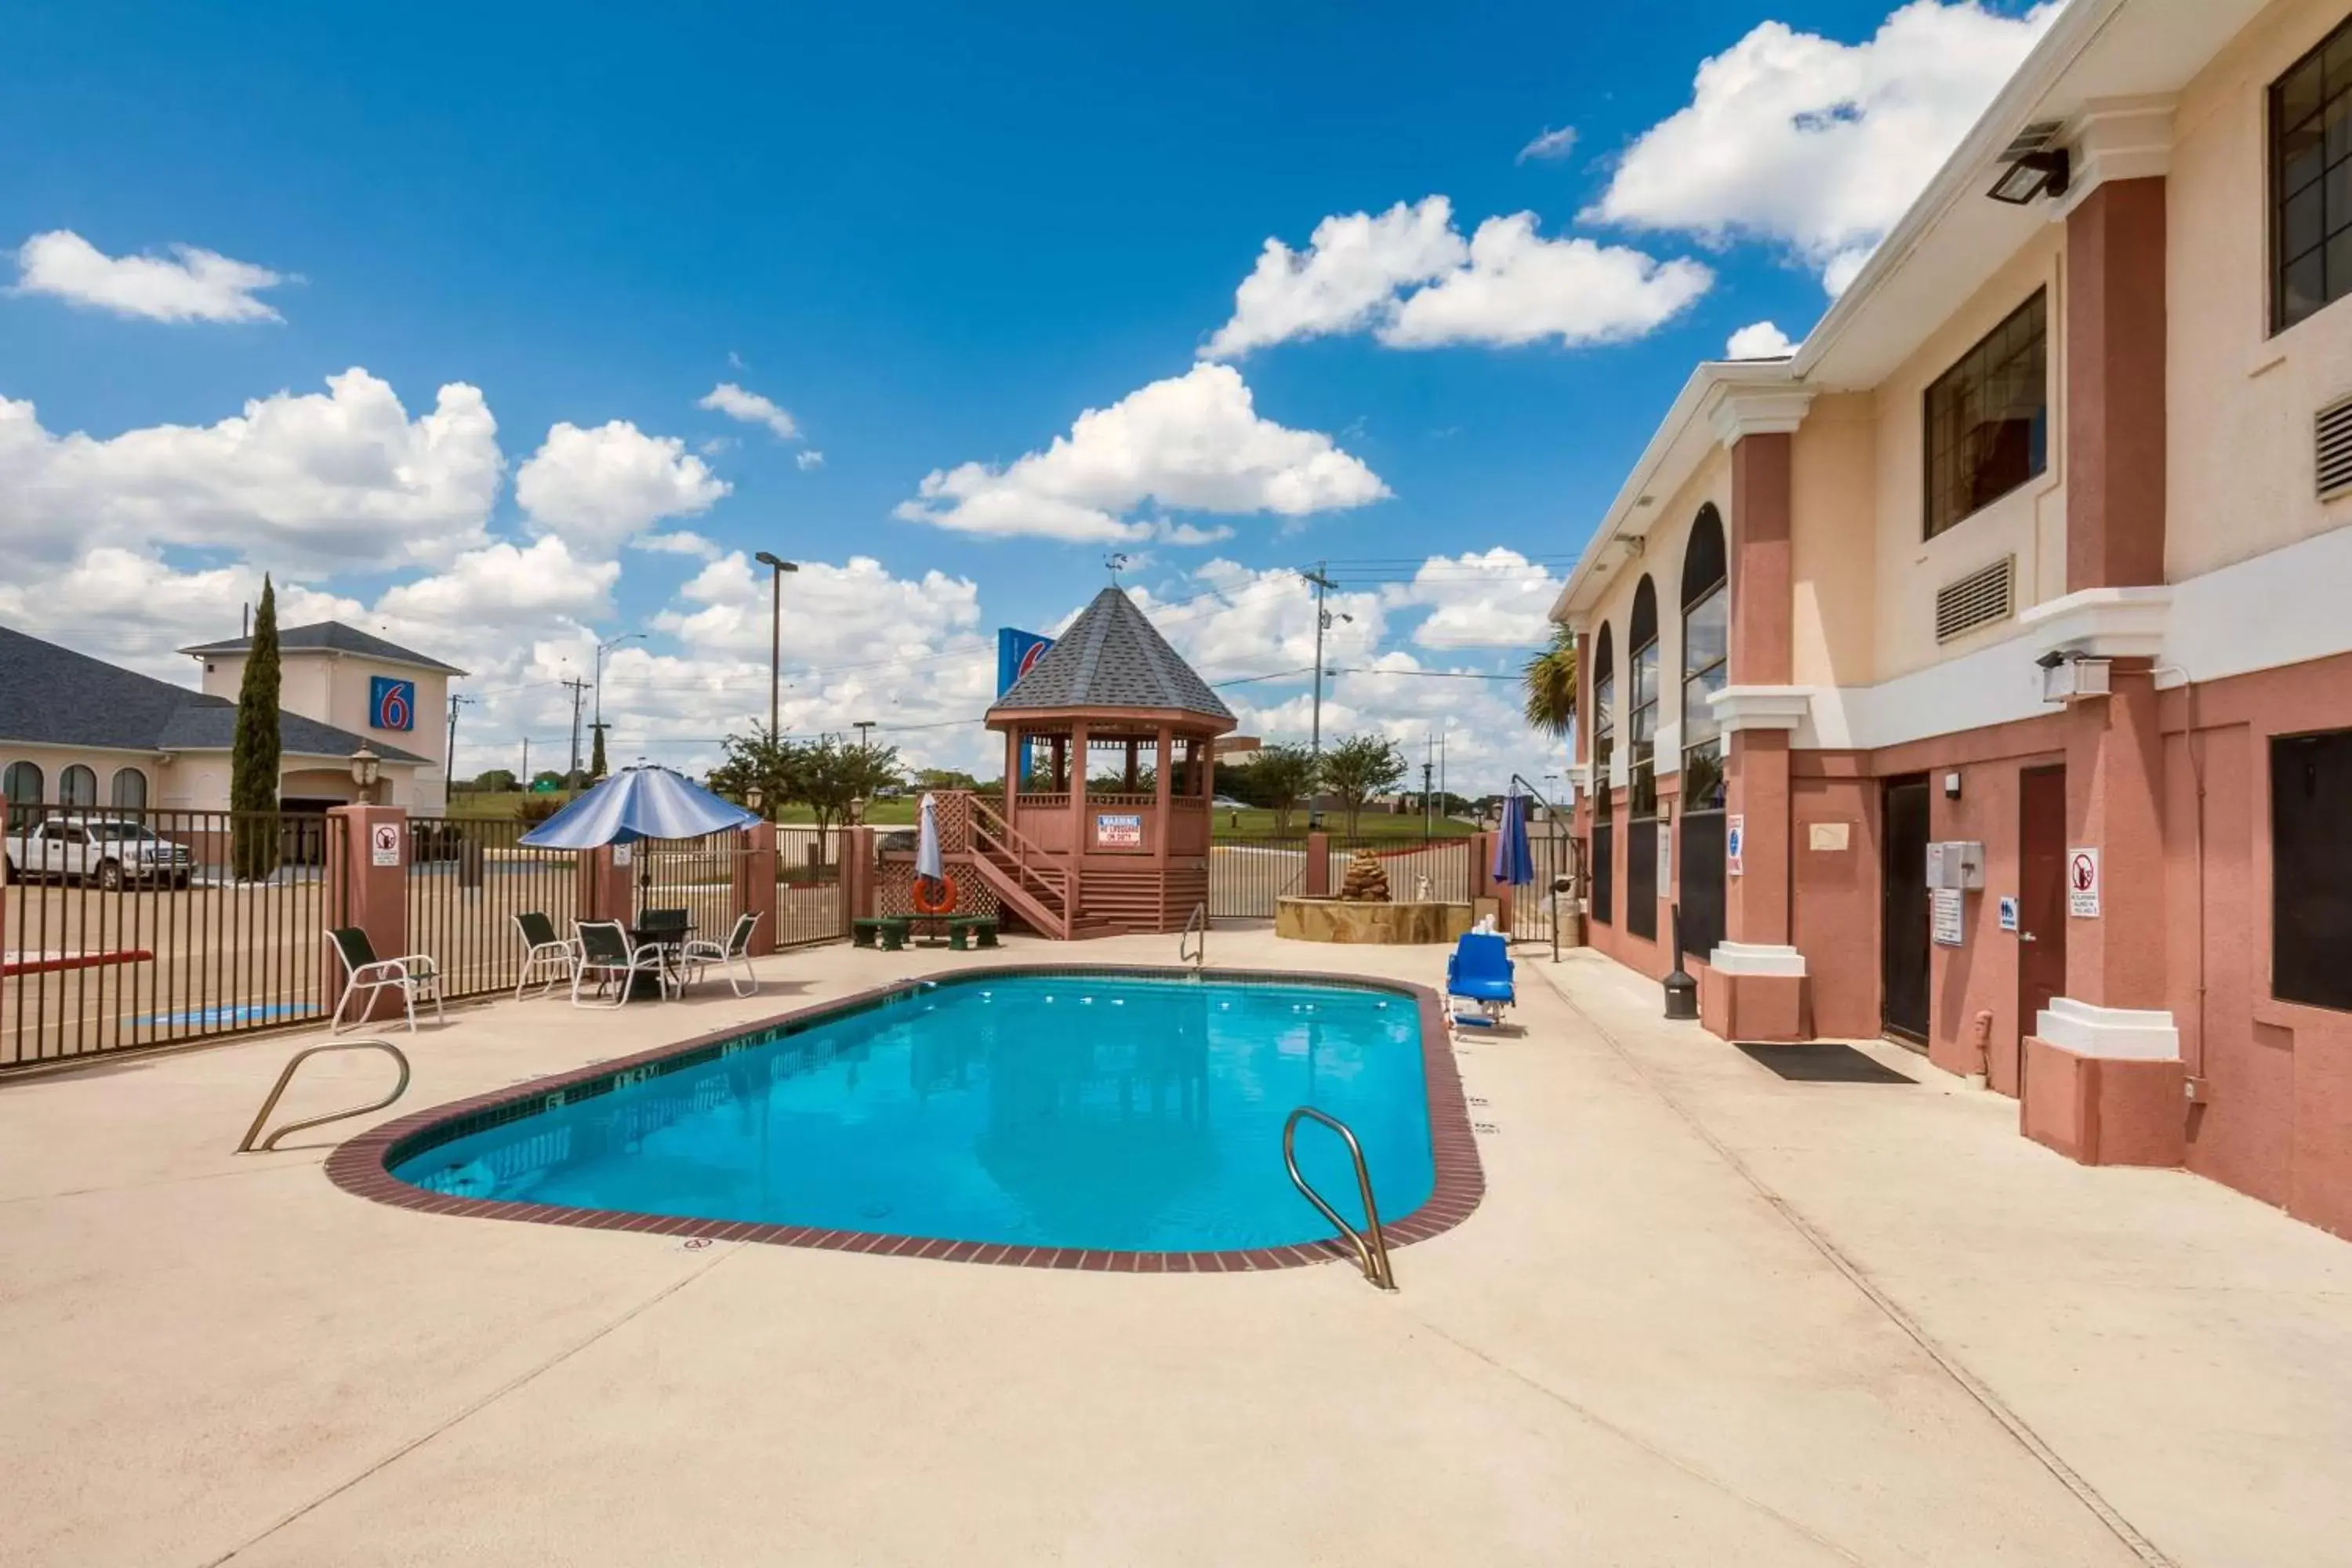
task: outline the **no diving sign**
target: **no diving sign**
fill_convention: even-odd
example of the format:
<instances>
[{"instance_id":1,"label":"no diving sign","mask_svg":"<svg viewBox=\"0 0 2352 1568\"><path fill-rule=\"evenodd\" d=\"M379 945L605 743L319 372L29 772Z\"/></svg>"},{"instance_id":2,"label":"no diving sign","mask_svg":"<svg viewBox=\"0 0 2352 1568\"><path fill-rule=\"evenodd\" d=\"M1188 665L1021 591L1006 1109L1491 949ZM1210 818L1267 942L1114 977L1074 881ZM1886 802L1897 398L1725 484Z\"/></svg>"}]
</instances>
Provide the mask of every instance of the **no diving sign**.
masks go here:
<instances>
[{"instance_id":1,"label":"no diving sign","mask_svg":"<svg viewBox=\"0 0 2352 1568\"><path fill-rule=\"evenodd\" d=\"M372 864L376 867L395 867L401 865L401 849L402 829L399 823L377 823L370 826Z\"/></svg>"},{"instance_id":2,"label":"no diving sign","mask_svg":"<svg viewBox=\"0 0 2352 1568\"><path fill-rule=\"evenodd\" d=\"M2077 918L2098 918L2101 913L2100 850L2095 847L2074 848L2068 852L2066 868L2069 915Z\"/></svg>"}]
</instances>

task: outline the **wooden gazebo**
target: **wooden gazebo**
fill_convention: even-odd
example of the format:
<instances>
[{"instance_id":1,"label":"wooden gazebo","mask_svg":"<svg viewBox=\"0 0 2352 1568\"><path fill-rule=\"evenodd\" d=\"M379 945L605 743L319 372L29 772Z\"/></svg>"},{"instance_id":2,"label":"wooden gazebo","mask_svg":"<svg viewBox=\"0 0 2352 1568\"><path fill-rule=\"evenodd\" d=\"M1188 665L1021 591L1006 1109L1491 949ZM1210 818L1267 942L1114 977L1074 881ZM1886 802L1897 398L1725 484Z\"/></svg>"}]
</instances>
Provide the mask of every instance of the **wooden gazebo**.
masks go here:
<instances>
[{"instance_id":1,"label":"wooden gazebo","mask_svg":"<svg viewBox=\"0 0 2352 1568\"><path fill-rule=\"evenodd\" d=\"M970 811L970 863L1027 922L1057 936L1180 931L1208 894L1213 741L1235 728L1236 719L1123 592L1108 587L987 713L986 723L1005 736L1006 794L1001 819L976 799Z\"/></svg>"}]
</instances>

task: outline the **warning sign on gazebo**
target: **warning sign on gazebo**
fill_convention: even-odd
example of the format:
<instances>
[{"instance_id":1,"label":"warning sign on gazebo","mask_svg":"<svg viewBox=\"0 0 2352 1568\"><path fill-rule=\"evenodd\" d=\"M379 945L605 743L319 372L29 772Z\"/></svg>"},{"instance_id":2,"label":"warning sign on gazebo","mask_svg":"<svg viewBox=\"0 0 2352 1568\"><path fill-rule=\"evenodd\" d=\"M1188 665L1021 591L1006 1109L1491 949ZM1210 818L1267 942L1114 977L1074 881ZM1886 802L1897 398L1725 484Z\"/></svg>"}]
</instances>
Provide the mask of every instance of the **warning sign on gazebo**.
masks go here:
<instances>
[{"instance_id":1,"label":"warning sign on gazebo","mask_svg":"<svg viewBox=\"0 0 2352 1568\"><path fill-rule=\"evenodd\" d=\"M1142 816L1139 814L1120 814L1100 813L1096 815L1095 846L1099 848L1122 849L1139 849L1143 847Z\"/></svg>"}]
</instances>

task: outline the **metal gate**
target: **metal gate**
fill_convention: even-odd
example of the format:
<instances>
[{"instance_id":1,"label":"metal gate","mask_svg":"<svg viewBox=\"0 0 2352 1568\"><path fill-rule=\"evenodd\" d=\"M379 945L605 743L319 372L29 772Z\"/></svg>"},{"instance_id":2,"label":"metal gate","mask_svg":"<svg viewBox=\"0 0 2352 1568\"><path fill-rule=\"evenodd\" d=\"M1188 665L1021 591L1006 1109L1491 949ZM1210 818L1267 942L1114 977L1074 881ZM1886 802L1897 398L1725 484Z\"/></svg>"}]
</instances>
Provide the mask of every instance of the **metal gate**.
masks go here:
<instances>
[{"instance_id":1,"label":"metal gate","mask_svg":"<svg viewBox=\"0 0 2352 1568\"><path fill-rule=\"evenodd\" d=\"M1303 835L1285 837L1247 837L1216 838L1211 846L1209 912L1213 919L1273 919L1278 897L1297 895L1304 886L1307 862L1307 840Z\"/></svg>"},{"instance_id":2,"label":"metal gate","mask_svg":"<svg viewBox=\"0 0 2352 1568\"><path fill-rule=\"evenodd\" d=\"M1331 837L1328 886L1335 895L1342 889L1349 866L1360 851L1370 851L1385 874L1391 901L1471 902L1481 881L1476 858L1477 839L1465 836L1414 840L1386 837Z\"/></svg>"},{"instance_id":3,"label":"metal gate","mask_svg":"<svg viewBox=\"0 0 2352 1568\"><path fill-rule=\"evenodd\" d=\"M848 837L846 830L780 826L776 831L777 853L774 944L780 947L840 940L847 934L846 908L841 880L841 850Z\"/></svg>"},{"instance_id":4,"label":"metal gate","mask_svg":"<svg viewBox=\"0 0 2352 1568\"><path fill-rule=\"evenodd\" d=\"M581 879L578 857L573 851L532 848L519 843L528 826L520 822L412 816L409 821L407 900L408 947L437 960L447 995L455 997L510 991L520 979L526 948L514 921L526 911L547 914L558 934L570 934L580 906Z\"/></svg>"},{"instance_id":5,"label":"metal gate","mask_svg":"<svg viewBox=\"0 0 2352 1568\"><path fill-rule=\"evenodd\" d=\"M328 864L341 862L341 819L298 813L232 813L11 805L6 811L6 886L0 896L0 1070L250 1031L324 1015L341 973L326 954Z\"/></svg>"},{"instance_id":6,"label":"metal gate","mask_svg":"<svg viewBox=\"0 0 2352 1568\"><path fill-rule=\"evenodd\" d=\"M690 931L711 941L724 941L742 903L737 887L750 857L748 835L730 829L691 839L639 841L631 856L637 887L636 909L641 919L648 910L685 910Z\"/></svg>"}]
</instances>

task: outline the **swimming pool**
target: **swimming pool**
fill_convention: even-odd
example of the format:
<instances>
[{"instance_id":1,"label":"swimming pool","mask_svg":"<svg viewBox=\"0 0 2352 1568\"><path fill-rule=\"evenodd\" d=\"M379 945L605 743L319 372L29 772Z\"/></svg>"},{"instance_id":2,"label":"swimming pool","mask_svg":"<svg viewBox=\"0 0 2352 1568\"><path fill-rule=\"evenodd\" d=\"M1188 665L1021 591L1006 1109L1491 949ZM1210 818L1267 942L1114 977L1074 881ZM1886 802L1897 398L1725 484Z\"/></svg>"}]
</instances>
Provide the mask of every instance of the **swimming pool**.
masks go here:
<instances>
[{"instance_id":1,"label":"swimming pool","mask_svg":"<svg viewBox=\"0 0 2352 1568\"><path fill-rule=\"evenodd\" d=\"M1361 1142L1392 1237L1406 1242L1458 1222L1476 1201L1478 1179L1457 1079L1434 1001L1421 988L1316 977L1184 974L1155 971L993 969L922 982L407 1119L345 1145L330 1168L347 1187L409 1206L684 1234L1085 1267L1147 1267L1181 1257L1205 1267L1257 1267L1323 1258L1329 1228L1291 1185L1281 1158L1281 1128L1294 1108L1309 1103L1348 1122ZM1361 1218L1350 1165L1336 1137L1310 1124L1298 1133L1301 1169L1352 1222Z\"/></svg>"}]
</instances>

